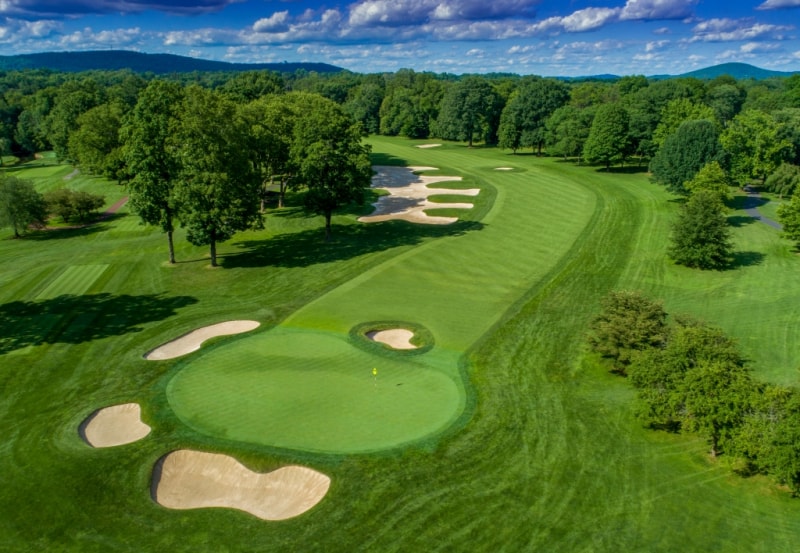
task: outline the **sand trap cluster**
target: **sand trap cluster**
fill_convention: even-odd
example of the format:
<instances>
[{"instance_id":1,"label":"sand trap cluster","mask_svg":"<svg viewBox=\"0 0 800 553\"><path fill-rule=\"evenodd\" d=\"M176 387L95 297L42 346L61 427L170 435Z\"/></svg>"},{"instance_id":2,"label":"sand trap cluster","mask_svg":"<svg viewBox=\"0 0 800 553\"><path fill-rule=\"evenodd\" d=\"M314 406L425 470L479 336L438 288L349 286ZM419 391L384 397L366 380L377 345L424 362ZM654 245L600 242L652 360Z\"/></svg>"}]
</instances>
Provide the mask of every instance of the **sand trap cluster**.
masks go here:
<instances>
[{"instance_id":1,"label":"sand trap cluster","mask_svg":"<svg viewBox=\"0 0 800 553\"><path fill-rule=\"evenodd\" d=\"M431 144L427 144L417 145L417 149L418 148L426 149L431 148L439 147L443 144L437 143L433 143Z\"/></svg>"},{"instance_id":2,"label":"sand trap cluster","mask_svg":"<svg viewBox=\"0 0 800 553\"><path fill-rule=\"evenodd\" d=\"M394 349L402 350L419 349L410 341L414 335L412 331L405 329L399 328L397 329L388 329L384 330L367 332L366 336L374 341L382 343Z\"/></svg>"},{"instance_id":3,"label":"sand trap cluster","mask_svg":"<svg viewBox=\"0 0 800 553\"><path fill-rule=\"evenodd\" d=\"M83 439L90 445L96 448L111 447L135 442L147 436L151 430L150 426L142 422L140 406L136 403L127 403L103 408L90 415L81 425L79 431Z\"/></svg>"},{"instance_id":4,"label":"sand trap cluster","mask_svg":"<svg viewBox=\"0 0 800 553\"><path fill-rule=\"evenodd\" d=\"M197 329L172 341L168 342L149 352L144 357L148 360L165 360L188 354L199 349L204 341L215 337L242 333L250 331L258 327L260 323L256 321L239 320L237 321L229 321L208 326Z\"/></svg>"},{"instance_id":5,"label":"sand trap cluster","mask_svg":"<svg viewBox=\"0 0 800 553\"><path fill-rule=\"evenodd\" d=\"M251 471L232 457L226 455L188 450L178 450L167 455L159 461L154 470L152 491L155 501L165 507L176 509L188 509L210 507L224 507L242 510L265 520L283 520L297 516L309 510L323 499L330 487L330 477L307 467L287 466L268 473L258 473Z\"/></svg>"},{"instance_id":6,"label":"sand trap cluster","mask_svg":"<svg viewBox=\"0 0 800 553\"><path fill-rule=\"evenodd\" d=\"M440 189L428 188L428 185L440 182L460 181L462 177L448 176L420 176L416 172L437 169L433 167L408 167L374 166L375 174L372 180L372 187L388 191L389 195L380 197L374 205L375 210L371 215L358 218L362 222L377 222L395 219L405 220L410 222L428 224L450 224L457 221L457 217L448 217L428 216L424 210L452 208L469 209L474 205L470 203L436 203L427 199L431 195L456 195L477 196L481 189Z\"/></svg>"}]
</instances>

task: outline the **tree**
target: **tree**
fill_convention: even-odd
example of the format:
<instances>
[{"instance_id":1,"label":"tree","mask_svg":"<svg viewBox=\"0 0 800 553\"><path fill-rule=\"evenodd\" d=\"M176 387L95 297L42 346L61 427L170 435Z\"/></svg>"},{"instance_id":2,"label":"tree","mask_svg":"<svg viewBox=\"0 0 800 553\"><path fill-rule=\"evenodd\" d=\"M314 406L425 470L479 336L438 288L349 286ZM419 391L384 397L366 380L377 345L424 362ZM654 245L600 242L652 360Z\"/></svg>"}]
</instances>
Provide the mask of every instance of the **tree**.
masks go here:
<instances>
[{"instance_id":1,"label":"tree","mask_svg":"<svg viewBox=\"0 0 800 553\"><path fill-rule=\"evenodd\" d=\"M712 108L700 103L694 102L687 98L680 98L670 101L662 111L661 116L652 138L653 142L657 149L661 147L668 137L676 132L682 123L687 121L706 120L716 123L716 117Z\"/></svg>"},{"instance_id":2,"label":"tree","mask_svg":"<svg viewBox=\"0 0 800 553\"><path fill-rule=\"evenodd\" d=\"M249 150L249 138L247 125L239 115L235 104L220 93L203 89L196 85L186 88L175 131L170 137L170 147L174 148L180 160L180 171L175 194L181 209L180 219L183 226L187 228L187 240L196 246L209 245L212 268L217 266L217 244L231 238L235 233L262 224L258 200L261 183Z\"/></svg>"},{"instance_id":3,"label":"tree","mask_svg":"<svg viewBox=\"0 0 800 553\"><path fill-rule=\"evenodd\" d=\"M20 238L20 233L32 225L44 226L47 216L47 208L43 196L37 192L30 181L12 176L3 175L0 179L0 227L12 227L15 238Z\"/></svg>"},{"instance_id":4,"label":"tree","mask_svg":"<svg viewBox=\"0 0 800 553\"><path fill-rule=\"evenodd\" d=\"M682 123L676 132L667 138L652 160L650 166L653 180L665 186L669 190L678 194L688 194L684 183L692 179L701 168L711 161L719 161L723 159L723 151L718 138L719 134L715 125L707 120L695 120Z\"/></svg>"},{"instance_id":5,"label":"tree","mask_svg":"<svg viewBox=\"0 0 800 553\"><path fill-rule=\"evenodd\" d=\"M800 242L800 188L797 188L793 194L789 202L781 204L777 210L777 217L782 226L782 232L785 237L795 242Z\"/></svg>"},{"instance_id":6,"label":"tree","mask_svg":"<svg viewBox=\"0 0 800 553\"><path fill-rule=\"evenodd\" d=\"M794 495L800 494L800 394L796 389L775 385L766 385L753 396L750 409L744 413L744 419L735 439L737 453L746 459L752 470L771 475L780 484L788 486Z\"/></svg>"},{"instance_id":7,"label":"tree","mask_svg":"<svg viewBox=\"0 0 800 553\"><path fill-rule=\"evenodd\" d=\"M721 202L732 199L729 183L729 180L725 172L717 161L713 161L703 166L692 179L684 183L684 187L691 195L703 190L711 192L717 196Z\"/></svg>"},{"instance_id":8,"label":"tree","mask_svg":"<svg viewBox=\"0 0 800 553\"><path fill-rule=\"evenodd\" d=\"M77 129L77 119L83 113L103 102L103 92L96 81L91 78L87 77L81 80L69 81L60 87L55 97L55 102L45 121L47 136L58 158L62 160L71 160L68 147L70 135Z\"/></svg>"},{"instance_id":9,"label":"tree","mask_svg":"<svg viewBox=\"0 0 800 553\"><path fill-rule=\"evenodd\" d=\"M590 326L591 331L589 342L593 350L612 360L614 369L624 375L635 354L649 348L662 346L666 341L667 328L666 323L667 314L664 310L662 302L651 301L639 292L629 291L612 291L602 301L602 311L592 322Z\"/></svg>"},{"instance_id":10,"label":"tree","mask_svg":"<svg viewBox=\"0 0 800 553\"><path fill-rule=\"evenodd\" d=\"M728 81L723 80L720 84L710 83L708 91L706 95L705 101L714 111L718 120L725 124L738 114L743 104L746 97L746 92L741 88L736 85L736 81L732 79Z\"/></svg>"},{"instance_id":11,"label":"tree","mask_svg":"<svg viewBox=\"0 0 800 553\"><path fill-rule=\"evenodd\" d=\"M276 72L268 71L246 71L234 73L218 90L227 95L234 101L238 103L247 103L267 95L283 93L284 89L284 84L280 74Z\"/></svg>"},{"instance_id":12,"label":"tree","mask_svg":"<svg viewBox=\"0 0 800 553\"><path fill-rule=\"evenodd\" d=\"M351 202L363 203L366 191L371 183L372 171L369 156L369 146L363 144L360 124L353 122L338 105L321 97L311 109L304 112L295 125L290 160L306 189L304 200L307 209L325 217L325 240L331 241L331 218L334 210Z\"/></svg>"},{"instance_id":13,"label":"tree","mask_svg":"<svg viewBox=\"0 0 800 553\"><path fill-rule=\"evenodd\" d=\"M76 119L77 129L70 134L68 141L69 157L76 160L78 164L88 172L119 180L123 177L125 164L122 153L122 146L119 133L124 113L122 103L102 104L86 111Z\"/></svg>"},{"instance_id":14,"label":"tree","mask_svg":"<svg viewBox=\"0 0 800 553\"><path fill-rule=\"evenodd\" d=\"M560 155L564 157L579 157L583 151L584 145L589 135L594 117L594 108L578 108L571 105L567 105L555 110L548 119L546 123L546 142L549 152L555 155Z\"/></svg>"},{"instance_id":15,"label":"tree","mask_svg":"<svg viewBox=\"0 0 800 553\"><path fill-rule=\"evenodd\" d=\"M177 109L181 104L184 93L180 84L154 79L140 95L136 105L121 132L124 143L123 154L132 178L128 183L132 208L146 224L157 225L167 234L169 253L169 263L175 264L173 236L179 205L176 190L176 186L180 171L180 163L170 137L177 129Z\"/></svg>"},{"instance_id":16,"label":"tree","mask_svg":"<svg viewBox=\"0 0 800 553\"><path fill-rule=\"evenodd\" d=\"M730 123L720 137L721 144L729 154L731 159L731 176L736 183L743 186L753 178L761 179L762 185L784 160L792 154L792 144L784 137L780 126L771 115L757 110L748 110L737 115Z\"/></svg>"},{"instance_id":17,"label":"tree","mask_svg":"<svg viewBox=\"0 0 800 553\"><path fill-rule=\"evenodd\" d=\"M649 426L670 429L690 428L692 424L687 417L687 397L691 403L696 401L694 397L707 381L702 379L697 384L687 389L687 375L693 370L714 365L722 365L736 372L745 365L735 342L725 335L720 329L692 320L679 318L675 327L669 331L665 346L646 349L634 358L628 369L629 380L637 390L638 401L637 414Z\"/></svg>"},{"instance_id":18,"label":"tree","mask_svg":"<svg viewBox=\"0 0 800 553\"><path fill-rule=\"evenodd\" d=\"M380 109L384 96L384 91L382 87L376 83L372 82L367 82L356 87L349 92L348 99L343 106L346 112L356 121L360 122L367 133L374 134L379 132L380 128Z\"/></svg>"},{"instance_id":19,"label":"tree","mask_svg":"<svg viewBox=\"0 0 800 553\"><path fill-rule=\"evenodd\" d=\"M529 78L524 81L512 96L501 113L498 135L500 146L515 151L521 147L531 147L538 150L539 155L545 141L546 131L545 123L548 117L557 109L565 105L569 99L569 92L567 86L562 82L551 79Z\"/></svg>"},{"instance_id":20,"label":"tree","mask_svg":"<svg viewBox=\"0 0 800 553\"><path fill-rule=\"evenodd\" d=\"M752 396L753 386L746 369L740 363L731 363L716 359L701 363L692 370L687 371L678 393L680 400L679 415L682 429L706 436L711 446L711 455L715 457L722 451L733 449L733 440L737 430L742 424Z\"/></svg>"},{"instance_id":21,"label":"tree","mask_svg":"<svg viewBox=\"0 0 800 553\"><path fill-rule=\"evenodd\" d=\"M800 167L787 163L782 163L766 180L764 188L771 192L778 194L780 198L787 196L791 196L800 186Z\"/></svg>"},{"instance_id":22,"label":"tree","mask_svg":"<svg viewBox=\"0 0 800 553\"><path fill-rule=\"evenodd\" d=\"M85 222L89 219L90 215L103 206L105 202L102 196L96 195L83 191L76 191L66 188L62 188L48 192L44 197L49 211L59 217L65 222L76 220L80 222Z\"/></svg>"},{"instance_id":23,"label":"tree","mask_svg":"<svg viewBox=\"0 0 800 553\"><path fill-rule=\"evenodd\" d=\"M617 103L603 104L598 108L588 137L584 145L583 155L588 163L603 162L609 171L612 162L623 160L628 150L629 144L628 132L629 120L628 113L623 106Z\"/></svg>"},{"instance_id":24,"label":"tree","mask_svg":"<svg viewBox=\"0 0 800 553\"><path fill-rule=\"evenodd\" d=\"M692 195L681 209L680 213L672 229L671 242L668 251L671 258L678 264L700 269L722 269L728 266L732 258L732 245L727 220L723 213L724 206L716 193L708 190L699 190Z\"/></svg>"},{"instance_id":25,"label":"tree","mask_svg":"<svg viewBox=\"0 0 800 553\"><path fill-rule=\"evenodd\" d=\"M476 76L469 76L454 84L444 95L439 115L437 129L441 137L445 139L466 141L471 148L475 139L481 139L488 143L494 143L498 125L501 107L500 102L500 97L485 78Z\"/></svg>"},{"instance_id":26,"label":"tree","mask_svg":"<svg viewBox=\"0 0 800 553\"><path fill-rule=\"evenodd\" d=\"M308 107L306 98L317 95L293 92L288 94L261 98L242 107L242 114L249 127L249 134L251 141L251 150L256 168L260 172L262 182L261 209L263 213L268 188L278 179L279 184L278 207L282 207L289 180L294 176L293 169L290 165L290 151L294 126L302 110Z\"/></svg>"}]
</instances>

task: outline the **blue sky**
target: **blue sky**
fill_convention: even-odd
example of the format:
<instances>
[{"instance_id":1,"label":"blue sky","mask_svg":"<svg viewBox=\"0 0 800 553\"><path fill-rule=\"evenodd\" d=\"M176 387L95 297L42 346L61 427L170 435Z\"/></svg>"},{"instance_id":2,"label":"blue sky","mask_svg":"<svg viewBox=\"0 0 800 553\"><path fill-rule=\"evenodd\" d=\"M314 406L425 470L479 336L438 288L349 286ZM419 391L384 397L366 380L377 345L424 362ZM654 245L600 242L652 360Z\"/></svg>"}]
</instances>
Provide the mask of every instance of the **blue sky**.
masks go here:
<instances>
[{"instance_id":1,"label":"blue sky","mask_svg":"<svg viewBox=\"0 0 800 553\"><path fill-rule=\"evenodd\" d=\"M457 73L498 71L551 76L571 76L601 74L676 74L724 62L744 62L772 69L787 71L800 70L800 0L486 0L353 0L349 2L313 0L0 0L0 55L46 51L124 49L155 53L171 53L224 61L249 62L315 61L334 64L357 72L391 72L400 68Z\"/></svg>"}]
</instances>

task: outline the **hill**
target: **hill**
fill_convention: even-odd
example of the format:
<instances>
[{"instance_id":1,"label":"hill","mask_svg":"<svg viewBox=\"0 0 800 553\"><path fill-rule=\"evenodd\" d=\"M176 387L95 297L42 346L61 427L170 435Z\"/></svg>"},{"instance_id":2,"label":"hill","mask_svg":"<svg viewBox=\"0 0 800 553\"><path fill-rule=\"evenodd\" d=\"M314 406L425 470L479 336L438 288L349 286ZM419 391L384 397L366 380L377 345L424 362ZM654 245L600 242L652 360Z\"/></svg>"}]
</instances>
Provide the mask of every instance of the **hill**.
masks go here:
<instances>
[{"instance_id":1,"label":"hill","mask_svg":"<svg viewBox=\"0 0 800 553\"><path fill-rule=\"evenodd\" d=\"M759 80L774 77L787 77L800 72L786 72L763 69L746 63L726 63L709 67L678 75L678 77L694 77L700 79L712 79L724 75L729 75L738 80L743 79L752 79Z\"/></svg>"},{"instance_id":2,"label":"hill","mask_svg":"<svg viewBox=\"0 0 800 553\"><path fill-rule=\"evenodd\" d=\"M290 73L300 69L322 73L342 72L342 68L323 63L234 63L206 60L170 54L151 54L120 50L107 51L61 52L51 52L15 55L11 56L0 56L0 70L39 69L48 69L64 72L75 72L91 70L115 70L128 69L140 73L150 72L157 74L182 73L197 71L230 71L267 70Z\"/></svg>"}]
</instances>

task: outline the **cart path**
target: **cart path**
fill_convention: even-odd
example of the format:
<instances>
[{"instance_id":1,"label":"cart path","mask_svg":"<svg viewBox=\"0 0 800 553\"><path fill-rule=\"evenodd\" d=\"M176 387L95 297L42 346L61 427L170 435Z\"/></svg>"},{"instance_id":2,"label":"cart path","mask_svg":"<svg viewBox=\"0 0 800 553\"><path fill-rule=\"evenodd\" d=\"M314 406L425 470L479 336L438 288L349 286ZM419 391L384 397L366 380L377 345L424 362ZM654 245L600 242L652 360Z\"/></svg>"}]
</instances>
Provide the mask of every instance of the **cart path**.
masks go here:
<instances>
[{"instance_id":1,"label":"cart path","mask_svg":"<svg viewBox=\"0 0 800 553\"><path fill-rule=\"evenodd\" d=\"M761 195L749 187L745 189L748 195L744 202L743 208L747 215L752 217L758 221L782 231L782 225L779 223L761 215L757 208Z\"/></svg>"}]
</instances>

